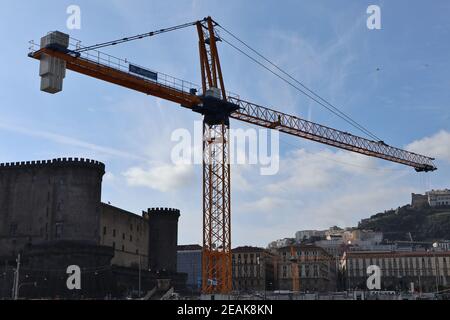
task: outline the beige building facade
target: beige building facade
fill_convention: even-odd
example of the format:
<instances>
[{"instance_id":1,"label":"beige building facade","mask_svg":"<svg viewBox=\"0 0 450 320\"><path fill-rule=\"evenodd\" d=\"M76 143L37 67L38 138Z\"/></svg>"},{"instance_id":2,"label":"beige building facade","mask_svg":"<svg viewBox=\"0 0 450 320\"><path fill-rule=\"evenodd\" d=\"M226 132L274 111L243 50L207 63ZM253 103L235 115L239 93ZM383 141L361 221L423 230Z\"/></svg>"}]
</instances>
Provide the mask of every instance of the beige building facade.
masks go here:
<instances>
[{"instance_id":1,"label":"beige building facade","mask_svg":"<svg viewBox=\"0 0 450 320\"><path fill-rule=\"evenodd\" d=\"M276 266L276 282L279 290L287 290L292 291L296 286L302 292L326 292L335 291L337 286L336 263L335 258L324 249L314 245L293 245L294 257L291 254L291 246L281 248L277 249L278 258ZM298 270L298 275L293 274L293 270ZM298 267L294 268L293 263L297 263ZM294 286L293 281L300 282Z\"/></svg>"},{"instance_id":2,"label":"beige building facade","mask_svg":"<svg viewBox=\"0 0 450 320\"><path fill-rule=\"evenodd\" d=\"M378 266L381 271L381 290L394 290L409 291L413 285L415 291L426 292L435 292L436 290L449 287L450 281L450 251L444 251L383 252L377 252L370 251L366 252L346 252L341 261L341 271L345 278L346 287L350 289L366 289L367 273L367 267L373 265Z\"/></svg>"},{"instance_id":3,"label":"beige building facade","mask_svg":"<svg viewBox=\"0 0 450 320\"><path fill-rule=\"evenodd\" d=\"M114 251L114 256L111 264L123 267L139 267L139 262L144 269L148 264L148 241L149 237L148 232L148 223L143 217L110 205L102 203L101 209L100 226L100 237L101 245L113 247Z\"/></svg>"}]
</instances>

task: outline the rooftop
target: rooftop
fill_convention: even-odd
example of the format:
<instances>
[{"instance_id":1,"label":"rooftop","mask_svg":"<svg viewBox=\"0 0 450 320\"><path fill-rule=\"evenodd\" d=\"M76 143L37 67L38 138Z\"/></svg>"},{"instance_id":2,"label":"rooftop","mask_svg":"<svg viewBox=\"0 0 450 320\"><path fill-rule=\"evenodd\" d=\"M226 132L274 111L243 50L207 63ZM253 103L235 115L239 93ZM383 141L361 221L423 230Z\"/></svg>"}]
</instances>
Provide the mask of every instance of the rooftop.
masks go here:
<instances>
[{"instance_id":1,"label":"rooftop","mask_svg":"<svg viewBox=\"0 0 450 320\"><path fill-rule=\"evenodd\" d=\"M242 252L261 252L265 251L265 249L260 247L246 246L241 246L233 249L232 250L233 253Z\"/></svg>"},{"instance_id":2,"label":"rooftop","mask_svg":"<svg viewBox=\"0 0 450 320\"><path fill-rule=\"evenodd\" d=\"M202 250L202 246L201 246L197 244L190 244L188 245L178 245L177 247L177 251L187 251Z\"/></svg>"}]
</instances>

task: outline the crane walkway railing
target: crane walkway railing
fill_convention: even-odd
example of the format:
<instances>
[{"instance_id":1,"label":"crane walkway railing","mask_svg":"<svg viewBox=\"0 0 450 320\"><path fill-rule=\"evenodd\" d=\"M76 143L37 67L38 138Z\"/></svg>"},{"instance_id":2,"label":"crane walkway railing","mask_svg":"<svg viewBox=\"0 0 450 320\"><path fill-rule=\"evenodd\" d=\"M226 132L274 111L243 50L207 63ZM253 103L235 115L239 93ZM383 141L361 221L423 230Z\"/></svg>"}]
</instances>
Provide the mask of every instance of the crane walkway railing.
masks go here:
<instances>
[{"instance_id":1,"label":"crane walkway railing","mask_svg":"<svg viewBox=\"0 0 450 320\"><path fill-rule=\"evenodd\" d=\"M155 83L168 88L174 89L186 94L192 94L192 90L193 88L198 96L203 94L201 86L192 82L177 78L167 74L153 70L131 62L127 59L123 59L97 50L91 50L87 51L79 52L80 57L94 63L120 71L149 82ZM153 73L157 75L156 80L130 71L130 65L140 68ZM80 40L71 37L68 50L76 52L76 50L84 48L81 44ZM32 39L29 43L29 54L33 54L41 49L41 46ZM227 95L236 99L241 98L236 94L227 90Z\"/></svg>"},{"instance_id":2,"label":"crane walkway railing","mask_svg":"<svg viewBox=\"0 0 450 320\"><path fill-rule=\"evenodd\" d=\"M121 71L142 79L143 80L152 82L170 88L174 89L187 94L191 93L192 88L196 90L197 94L201 94L201 87L191 82L177 78L161 72L158 72L131 62L126 59L116 57L97 50L92 50L79 53L80 57L94 63ZM130 71L130 65L140 68L153 73L157 75L156 80ZM83 48L80 41L71 37L68 50L75 52L78 49ZM33 54L41 49L40 45L33 41L29 41L29 53Z\"/></svg>"}]
</instances>

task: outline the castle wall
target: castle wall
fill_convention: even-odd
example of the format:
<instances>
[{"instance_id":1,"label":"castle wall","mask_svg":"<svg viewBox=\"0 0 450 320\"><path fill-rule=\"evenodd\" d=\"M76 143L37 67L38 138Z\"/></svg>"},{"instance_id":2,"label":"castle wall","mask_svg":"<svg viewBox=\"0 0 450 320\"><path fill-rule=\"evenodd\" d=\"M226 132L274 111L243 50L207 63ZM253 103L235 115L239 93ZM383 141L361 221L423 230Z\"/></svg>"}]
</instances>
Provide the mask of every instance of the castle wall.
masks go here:
<instances>
[{"instance_id":1,"label":"castle wall","mask_svg":"<svg viewBox=\"0 0 450 320\"><path fill-rule=\"evenodd\" d=\"M148 222L143 217L110 205L102 203L101 207L100 232L101 239L100 244L114 248L114 257L112 260L112 265L123 267L133 267L138 268L140 261L142 269L146 269L148 265Z\"/></svg>"}]
</instances>

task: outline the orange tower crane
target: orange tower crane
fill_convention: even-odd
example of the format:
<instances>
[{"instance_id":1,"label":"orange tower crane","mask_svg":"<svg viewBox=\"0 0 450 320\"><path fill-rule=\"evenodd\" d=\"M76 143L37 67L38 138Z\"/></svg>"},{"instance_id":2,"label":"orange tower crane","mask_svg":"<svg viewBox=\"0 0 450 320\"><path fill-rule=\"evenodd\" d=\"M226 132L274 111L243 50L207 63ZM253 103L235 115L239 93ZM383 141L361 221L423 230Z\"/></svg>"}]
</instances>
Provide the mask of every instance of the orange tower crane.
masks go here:
<instances>
[{"instance_id":1,"label":"orange tower crane","mask_svg":"<svg viewBox=\"0 0 450 320\"><path fill-rule=\"evenodd\" d=\"M230 118L267 128L350 151L410 166L417 171L431 171L436 170L431 158L390 146L381 141L371 140L305 120L301 118L258 105L227 94L224 83L217 45L221 39L215 29L219 25L209 17L202 20L87 47L72 46L52 40L52 33L47 41L42 41L39 49L32 49L28 56L43 61L52 60L63 64L64 72L54 78L58 81L65 76L65 68L79 73L140 92L173 102L202 115L204 136L203 143L203 233L202 288L204 294L229 293L232 289L231 243L231 203L229 151L229 136ZM196 25L199 39L199 51L202 87L200 92L187 82L155 73L122 60L117 63L97 50L101 48L157 35ZM41 76L45 77L51 70L41 71ZM46 69L51 69L53 64L49 63ZM59 88L50 93L59 92Z\"/></svg>"}]
</instances>

